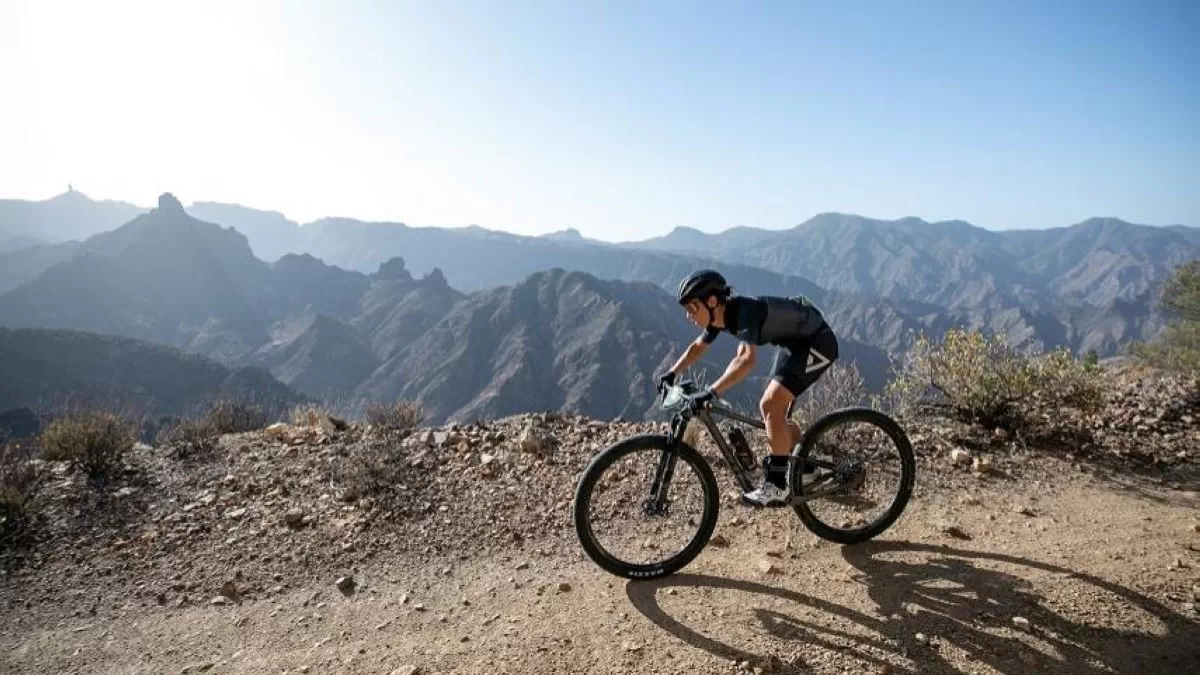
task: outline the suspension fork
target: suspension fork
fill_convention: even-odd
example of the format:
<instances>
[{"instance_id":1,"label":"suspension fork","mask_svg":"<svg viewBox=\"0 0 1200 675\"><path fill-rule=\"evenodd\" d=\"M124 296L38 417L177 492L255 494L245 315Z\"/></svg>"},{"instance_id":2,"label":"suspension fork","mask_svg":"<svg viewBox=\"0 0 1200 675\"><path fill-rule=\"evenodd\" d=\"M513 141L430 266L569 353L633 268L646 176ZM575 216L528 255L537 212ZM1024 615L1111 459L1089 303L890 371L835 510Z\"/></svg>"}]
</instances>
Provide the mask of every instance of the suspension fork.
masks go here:
<instances>
[{"instance_id":1,"label":"suspension fork","mask_svg":"<svg viewBox=\"0 0 1200 675\"><path fill-rule=\"evenodd\" d=\"M650 494L645 506L647 515L665 515L670 484L677 459L677 447L686 428L687 420L681 417L677 417L672 420L671 429L667 445L660 454L660 458L650 490Z\"/></svg>"}]
</instances>

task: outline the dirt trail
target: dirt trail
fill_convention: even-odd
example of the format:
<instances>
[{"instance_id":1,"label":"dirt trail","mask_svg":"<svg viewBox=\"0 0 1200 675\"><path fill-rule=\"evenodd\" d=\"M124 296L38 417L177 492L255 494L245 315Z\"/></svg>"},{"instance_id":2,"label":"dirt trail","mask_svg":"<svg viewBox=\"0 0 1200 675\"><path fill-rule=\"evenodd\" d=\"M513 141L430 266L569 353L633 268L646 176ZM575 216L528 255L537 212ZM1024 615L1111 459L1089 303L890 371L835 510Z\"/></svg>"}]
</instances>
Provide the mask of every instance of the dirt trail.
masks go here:
<instances>
[{"instance_id":1,"label":"dirt trail","mask_svg":"<svg viewBox=\"0 0 1200 675\"><path fill-rule=\"evenodd\" d=\"M583 558L571 539L528 540L510 553L420 566L402 559L377 559L355 572L356 590L340 594L333 579L299 590L224 606L146 606L134 600L108 614L65 617L35 603L8 609L0 633L0 671L28 673L296 673L581 672L602 673L789 672L802 673L1200 673L1200 497L1195 491L1119 483L1085 473L1066 462L1042 458L1029 465L1022 480L955 481L935 487L919 480L913 501L899 523L874 543L846 548L815 539L789 512L764 512L724 503L719 530L730 546L710 549L680 574L655 582L628 582L608 575Z\"/></svg>"}]
</instances>

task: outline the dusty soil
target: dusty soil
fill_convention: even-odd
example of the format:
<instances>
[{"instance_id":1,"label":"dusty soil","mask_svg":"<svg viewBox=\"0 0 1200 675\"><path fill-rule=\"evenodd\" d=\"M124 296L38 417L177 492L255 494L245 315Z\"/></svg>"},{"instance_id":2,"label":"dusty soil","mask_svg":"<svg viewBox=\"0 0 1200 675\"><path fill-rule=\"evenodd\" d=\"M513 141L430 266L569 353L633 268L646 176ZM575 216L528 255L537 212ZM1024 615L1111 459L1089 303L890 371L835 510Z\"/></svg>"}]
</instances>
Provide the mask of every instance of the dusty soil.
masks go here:
<instances>
[{"instance_id":1,"label":"dusty soil","mask_svg":"<svg viewBox=\"0 0 1200 675\"><path fill-rule=\"evenodd\" d=\"M954 468L942 457L923 457L914 498L900 521L876 541L846 548L809 535L790 512L754 511L725 499L718 528L729 546L709 548L685 570L665 580L630 582L608 575L584 558L569 529L569 511L556 493L545 498L546 533L490 546L433 551L410 545L406 551L338 561L277 560L272 577L244 559L247 572L193 568L203 582L186 603L150 568L114 566L97 553L105 574L65 576L65 569L87 568L89 560L60 559L6 575L0 590L0 671L28 673L510 672L683 673L791 672L800 673L1200 673L1200 494L1194 481L1129 478L1069 461L1029 454L1015 456L985 479ZM226 604L212 605L216 580L229 575L254 591ZM353 574L354 590L343 594L334 584L342 574ZM717 473L723 489L731 485L727 474Z\"/></svg>"}]
</instances>

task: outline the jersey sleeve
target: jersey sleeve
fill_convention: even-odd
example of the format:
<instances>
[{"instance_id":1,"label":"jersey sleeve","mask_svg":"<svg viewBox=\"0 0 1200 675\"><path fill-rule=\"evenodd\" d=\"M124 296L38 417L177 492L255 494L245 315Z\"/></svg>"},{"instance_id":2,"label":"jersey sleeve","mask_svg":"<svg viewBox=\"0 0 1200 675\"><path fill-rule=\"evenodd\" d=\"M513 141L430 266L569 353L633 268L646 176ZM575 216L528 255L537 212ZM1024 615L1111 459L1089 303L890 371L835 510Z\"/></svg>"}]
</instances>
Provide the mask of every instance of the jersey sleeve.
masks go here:
<instances>
[{"instance_id":1,"label":"jersey sleeve","mask_svg":"<svg viewBox=\"0 0 1200 675\"><path fill-rule=\"evenodd\" d=\"M720 329L714 326L712 326L705 329L701 336L702 343L709 344L713 343L720 332Z\"/></svg>"}]
</instances>

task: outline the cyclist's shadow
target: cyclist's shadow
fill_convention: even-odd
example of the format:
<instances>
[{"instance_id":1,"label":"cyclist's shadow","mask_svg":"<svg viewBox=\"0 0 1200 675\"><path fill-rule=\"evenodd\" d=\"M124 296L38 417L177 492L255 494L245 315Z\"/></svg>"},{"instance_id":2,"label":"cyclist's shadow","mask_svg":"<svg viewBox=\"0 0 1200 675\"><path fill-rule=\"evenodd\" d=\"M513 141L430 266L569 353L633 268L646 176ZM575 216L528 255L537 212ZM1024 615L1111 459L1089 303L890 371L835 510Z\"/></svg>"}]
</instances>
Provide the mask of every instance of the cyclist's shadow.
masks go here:
<instances>
[{"instance_id":1,"label":"cyclist's shadow","mask_svg":"<svg viewBox=\"0 0 1200 675\"><path fill-rule=\"evenodd\" d=\"M1013 556L917 543L876 541L842 548L843 558L857 570L853 580L865 586L874 615L808 595L754 581L684 573L656 581L627 583L627 595L635 608L661 628L693 646L732 661L764 662L770 655L753 652L709 636L667 614L658 603L657 592L673 586L726 590L781 599L793 603L811 618L814 611L853 622L866 631L832 629L827 620L800 618L793 612L754 608L754 626L800 656L815 647L824 647L869 666L890 663L894 672L958 672L939 652L948 645L971 661L984 663L1003 673L1200 672L1200 625L1178 615L1159 602L1107 581L1052 565ZM1151 631L1086 625L1055 613L1023 578L997 568L1007 566L1057 576L1055 583L1083 584L1107 594L1126 612L1140 612L1156 627ZM1022 641L991 631L1001 627L1013 629L1012 616L1028 618L1033 637ZM934 638L928 647L914 642L917 631ZM885 661L880 652L895 655ZM907 646L907 659L899 652ZM743 603L753 607L752 597Z\"/></svg>"}]
</instances>

